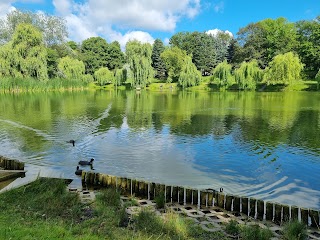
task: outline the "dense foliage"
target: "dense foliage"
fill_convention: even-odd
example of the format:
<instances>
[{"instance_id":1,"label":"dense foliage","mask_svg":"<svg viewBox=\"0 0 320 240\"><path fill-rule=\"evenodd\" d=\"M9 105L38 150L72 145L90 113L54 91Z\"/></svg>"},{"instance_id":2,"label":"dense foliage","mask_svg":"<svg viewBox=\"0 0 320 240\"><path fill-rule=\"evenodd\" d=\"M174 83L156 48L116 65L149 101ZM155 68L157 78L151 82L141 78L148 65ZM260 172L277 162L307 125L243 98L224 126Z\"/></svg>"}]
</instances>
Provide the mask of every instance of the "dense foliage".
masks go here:
<instances>
[{"instance_id":1,"label":"dense foliage","mask_svg":"<svg viewBox=\"0 0 320 240\"><path fill-rule=\"evenodd\" d=\"M150 44L146 43L140 43L139 41L133 40L135 41L129 41L126 45L126 51L127 61L133 74L133 78L131 80L131 86L134 87L144 87L151 82L151 80L153 77L153 69L151 65L152 46Z\"/></svg>"},{"instance_id":2,"label":"dense foliage","mask_svg":"<svg viewBox=\"0 0 320 240\"><path fill-rule=\"evenodd\" d=\"M152 60L152 67L154 68L155 72L155 78L162 79L164 79L166 76L166 67L164 62L161 58L160 56L161 54L165 49L165 47L163 43L160 39L156 39L153 45L151 58Z\"/></svg>"},{"instance_id":3,"label":"dense foliage","mask_svg":"<svg viewBox=\"0 0 320 240\"><path fill-rule=\"evenodd\" d=\"M23 79L33 78L38 80L45 81L56 78L69 78L83 82L89 82L95 79L97 84L101 86L112 84L116 86L129 84L133 87L146 87L156 79L161 82L178 84L182 88L201 84L202 76L211 75L211 83L221 89L255 90L259 84L276 85L281 85L285 86L295 84L300 80L315 80L319 83L320 55L320 16L312 20L305 20L294 23L284 18L268 19L249 24L239 30L235 39L230 33L221 31L197 32L178 32L169 39L169 46L165 46L160 39L156 39L152 45L133 40L127 43L125 52L122 51L119 42L113 42L109 43L101 37L91 37L79 43L72 41L67 42L67 29L63 18L42 13L24 12L16 10L9 13L6 18L0 19L0 77L8 79L16 78Z\"/></svg>"},{"instance_id":4,"label":"dense foliage","mask_svg":"<svg viewBox=\"0 0 320 240\"><path fill-rule=\"evenodd\" d=\"M259 68L257 60L253 60L249 62L243 62L238 69L235 70L235 80L238 85L239 89L246 90L255 90L258 81L259 83L262 79L262 70Z\"/></svg>"},{"instance_id":5,"label":"dense foliage","mask_svg":"<svg viewBox=\"0 0 320 240\"><path fill-rule=\"evenodd\" d=\"M289 85L291 84L295 81L300 79L300 75L302 68L303 70L303 65L300 61L299 57L290 51L289 53L281 54L277 55L270 63L268 69L267 67L266 72L264 76L264 80L266 81L268 85L271 84L282 84Z\"/></svg>"},{"instance_id":6,"label":"dense foliage","mask_svg":"<svg viewBox=\"0 0 320 240\"><path fill-rule=\"evenodd\" d=\"M47 79L47 68L46 61L47 53L43 43L42 35L36 28L29 24L22 23L17 26L15 31L12 37L12 40L0 48L0 76L7 77L27 78L32 77L42 80Z\"/></svg>"}]
</instances>

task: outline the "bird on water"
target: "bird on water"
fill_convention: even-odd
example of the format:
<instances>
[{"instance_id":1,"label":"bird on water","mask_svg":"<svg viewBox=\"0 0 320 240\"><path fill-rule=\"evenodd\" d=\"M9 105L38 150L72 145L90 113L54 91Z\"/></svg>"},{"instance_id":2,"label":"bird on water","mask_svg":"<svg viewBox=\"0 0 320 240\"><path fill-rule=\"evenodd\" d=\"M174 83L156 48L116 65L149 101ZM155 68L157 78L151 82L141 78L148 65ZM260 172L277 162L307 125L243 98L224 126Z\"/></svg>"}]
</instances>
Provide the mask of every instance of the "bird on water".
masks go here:
<instances>
[{"instance_id":1,"label":"bird on water","mask_svg":"<svg viewBox=\"0 0 320 240\"><path fill-rule=\"evenodd\" d=\"M78 162L79 165L92 165L94 160L92 157L90 161L83 161L83 160Z\"/></svg>"},{"instance_id":2,"label":"bird on water","mask_svg":"<svg viewBox=\"0 0 320 240\"><path fill-rule=\"evenodd\" d=\"M75 172L75 175L82 175L82 171L79 167L78 165Z\"/></svg>"},{"instance_id":3,"label":"bird on water","mask_svg":"<svg viewBox=\"0 0 320 240\"><path fill-rule=\"evenodd\" d=\"M74 147L75 145L75 140L70 140L66 142L69 143L71 143Z\"/></svg>"}]
</instances>

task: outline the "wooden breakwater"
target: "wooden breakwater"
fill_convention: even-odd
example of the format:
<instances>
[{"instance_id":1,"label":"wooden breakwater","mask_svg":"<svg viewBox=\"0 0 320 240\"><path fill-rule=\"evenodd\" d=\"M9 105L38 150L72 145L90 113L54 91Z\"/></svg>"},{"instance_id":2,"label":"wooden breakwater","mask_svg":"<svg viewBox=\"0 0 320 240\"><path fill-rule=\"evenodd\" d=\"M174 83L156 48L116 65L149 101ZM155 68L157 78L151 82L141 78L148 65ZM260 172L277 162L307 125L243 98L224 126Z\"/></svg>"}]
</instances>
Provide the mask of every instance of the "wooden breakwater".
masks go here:
<instances>
[{"instance_id":1,"label":"wooden breakwater","mask_svg":"<svg viewBox=\"0 0 320 240\"><path fill-rule=\"evenodd\" d=\"M200 208L209 207L218 207L230 211L242 213L255 219L272 221L279 225L283 222L293 219L297 219L307 225L314 227L319 227L320 215L319 210L303 208L296 206L292 206L260 200L254 198L242 197L228 194L212 189L192 189L187 187L177 186L170 186L158 183L148 182L138 180L98 173L82 171L82 181L83 185L88 187L91 186L111 188L117 189L122 195L133 196L153 200L159 196L164 198L167 203L172 203L176 202L185 205L187 204L196 205Z\"/></svg>"},{"instance_id":2,"label":"wooden breakwater","mask_svg":"<svg viewBox=\"0 0 320 240\"><path fill-rule=\"evenodd\" d=\"M5 170L22 170L23 172L24 168L24 163L17 160L10 159L2 156L0 156L0 168L3 168Z\"/></svg>"},{"instance_id":3,"label":"wooden breakwater","mask_svg":"<svg viewBox=\"0 0 320 240\"><path fill-rule=\"evenodd\" d=\"M19 161L0 156L0 182L20 177L24 177L25 175L24 167L24 163Z\"/></svg>"}]
</instances>

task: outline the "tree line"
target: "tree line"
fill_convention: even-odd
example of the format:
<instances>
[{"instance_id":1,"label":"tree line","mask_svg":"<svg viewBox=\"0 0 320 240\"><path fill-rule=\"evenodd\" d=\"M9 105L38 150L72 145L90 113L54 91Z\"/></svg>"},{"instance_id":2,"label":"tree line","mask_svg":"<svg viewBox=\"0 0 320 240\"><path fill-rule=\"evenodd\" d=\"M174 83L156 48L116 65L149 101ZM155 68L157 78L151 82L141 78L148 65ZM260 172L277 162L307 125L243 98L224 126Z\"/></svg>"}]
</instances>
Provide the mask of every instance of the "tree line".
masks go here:
<instances>
[{"instance_id":1,"label":"tree line","mask_svg":"<svg viewBox=\"0 0 320 240\"><path fill-rule=\"evenodd\" d=\"M79 43L72 41L66 41L68 35L64 19L49 15L15 10L0 21L0 78L19 78L23 79L32 78L42 81L49 81L56 78L77 80L85 83L94 82L98 85L102 86L110 84L117 86L128 84L132 87L145 87L154 81L170 83L176 83L182 88L199 85L208 75L209 82L216 85L221 89L227 89L233 87L244 90L255 90L258 84L271 85L281 84L290 85L302 79L315 79L320 83L320 16L312 20L305 20L292 23L284 18L272 19L266 19L255 23L251 23L239 30L236 38L225 32L219 31L215 34L210 34L206 32L179 32L171 36L168 47L158 38L151 44L132 40L127 43L123 53L118 41L109 43L101 37L91 37Z\"/></svg>"}]
</instances>

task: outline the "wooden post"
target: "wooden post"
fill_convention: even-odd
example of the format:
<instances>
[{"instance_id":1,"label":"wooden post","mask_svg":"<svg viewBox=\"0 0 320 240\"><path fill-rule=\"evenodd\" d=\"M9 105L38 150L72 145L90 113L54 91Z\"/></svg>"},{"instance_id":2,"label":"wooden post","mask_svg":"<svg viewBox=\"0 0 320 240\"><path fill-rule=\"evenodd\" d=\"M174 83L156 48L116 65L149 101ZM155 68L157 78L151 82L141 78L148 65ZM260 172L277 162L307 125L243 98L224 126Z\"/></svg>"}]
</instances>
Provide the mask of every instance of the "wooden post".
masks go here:
<instances>
[{"instance_id":1,"label":"wooden post","mask_svg":"<svg viewBox=\"0 0 320 240\"><path fill-rule=\"evenodd\" d=\"M227 193L226 197L226 201L225 208L227 211L231 211L232 205L232 200L235 198L231 195L228 195Z\"/></svg>"},{"instance_id":2,"label":"wooden post","mask_svg":"<svg viewBox=\"0 0 320 240\"><path fill-rule=\"evenodd\" d=\"M155 188L156 184L154 183L150 183L149 196L150 194L150 200L154 200L155 198Z\"/></svg>"},{"instance_id":3,"label":"wooden post","mask_svg":"<svg viewBox=\"0 0 320 240\"><path fill-rule=\"evenodd\" d=\"M291 206L291 219L294 220L298 220L299 212L299 208L296 206Z\"/></svg>"},{"instance_id":4,"label":"wooden post","mask_svg":"<svg viewBox=\"0 0 320 240\"><path fill-rule=\"evenodd\" d=\"M250 198L250 204L249 215L250 217L255 218L256 201L256 199L254 198Z\"/></svg>"},{"instance_id":5,"label":"wooden post","mask_svg":"<svg viewBox=\"0 0 320 240\"><path fill-rule=\"evenodd\" d=\"M173 185L172 198L172 202L178 202L178 187L174 186Z\"/></svg>"},{"instance_id":6,"label":"wooden post","mask_svg":"<svg viewBox=\"0 0 320 240\"><path fill-rule=\"evenodd\" d=\"M200 205L204 207L206 207L206 204L207 192L202 190L200 192Z\"/></svg>"},{"instance_id":7,"label":"wooden post","mask_svg":"<svg viewBox=\"0 0 320 240\"><path fill-rule=\"evenodd\" d=\"M224 209L224 201L225 197L224 193L218 192L217 193L216 197L217 195L217 206Z\"/></svg>"},{"instance_id":8,"label":"wooden post","mask_svg":"<svg viewBox=\"0 0 320 240\"><path fill-rule=\"evenodd\" d=\"M290 210L288 205L283 205L283 221L287 222L288 221L290 220Z\"/></svg>"},{"instance_id":9,"label":"wooden post","mask_svg":"<svg viewBox=\"0 0 320 240\"><path fill-rule=\"evenodd\" d=\"M168 203L171 202L171 186L166 186L165 190L166 189L165 193L166 192L165 200L167 204Z\"/></svg>"},{"instance_id":10,"label":"wooden post","mask_svg":"<svg viewBox=\"0 0 320 240\"><path fill-rule=\"evenodd\" d=\"M266 220L271 221L273 220L273 212L274 204L270 202L266 202Z\"/></svg>"},{"instance_id":11,"label":"wooden post","mask_svg":"<svg viewBox=\"0 0 320 240\"><path fill-rule=\"evenodd\" d=\"M275 206L275 211L274 222L278 225L280 225L282 220L282 218L281 218L283 206L280 204L276 203Z\"/></svg>"},{"instance_id":12,"label":"wooden post","mask_svg":"<svg viewBox=\"0 0 320 240\"><path fill-rule=\"evenodd\" d=\"M301 222L305 224L308 224L308 209L302 208L300 208L301 214Z\"/></svg>"},{"instance_id":13,"label":"wooden post","mask_svg":"<svg viewBox=\"0 0 320 240\"><path fill-rule=\"evenodd\" d=\"M309 209L309 213L311 220L311 226L317 228L315 227L319 227L319 212L315 210Z\"/></svg>"},{"instance_id":14,"label":"wooden post","mask_svg":"<svg viewBox=\"0 0 320 240\"><path fill-rule=\"evenodd\" d=\"M264 201L260 200L257 200L257 219L258 219L262 221L264 216Z\"/></svg>"},{"instance_id":15,"label":"wooden post","mask_svg":"<svg viewBox=\"0 0 320 240\"><path fill-rule=\"evenodd\" d=\"M210 190L212 191L208 191L208 202L207 203L209 207L213 206L214 191L215 190Z\"/></svg>"},{"instance_id":16,"label":"wooden post","mask_svg":"<svg viewBox=\"0 0 320 240\"><path fill-rule=\"evenodd\" d=\"M248 204L249 200L248 202L249 199L245 197L240 199L243 201L241 201L242 203L242 213L246 214L247 216L248 214Z\"/></svg>"},{"instance_id":17,"label":"wooden post","mask_svg":"<svg viewBox=\"0 0 320 240\"><path fill-rule=\"evenodd\" d=\"M186 189L186 203L188 204L192 204L192 190L190 189Z\"/></svg>"},{"instance_id":18,"label":"wooden post","mask_svg":"<svg viewBox=\"0 0 320 240\"><path fill-rule=\"evenodd\" d=\"M235 196L234 199L233 211L240 212L240 197L239 196Z\"/></svg>"}]
</instances>

